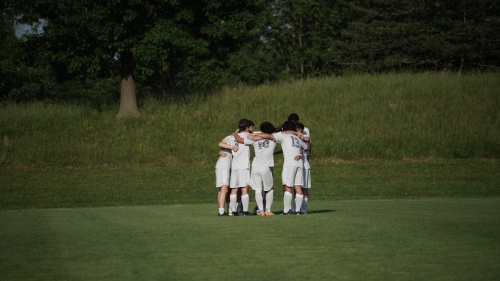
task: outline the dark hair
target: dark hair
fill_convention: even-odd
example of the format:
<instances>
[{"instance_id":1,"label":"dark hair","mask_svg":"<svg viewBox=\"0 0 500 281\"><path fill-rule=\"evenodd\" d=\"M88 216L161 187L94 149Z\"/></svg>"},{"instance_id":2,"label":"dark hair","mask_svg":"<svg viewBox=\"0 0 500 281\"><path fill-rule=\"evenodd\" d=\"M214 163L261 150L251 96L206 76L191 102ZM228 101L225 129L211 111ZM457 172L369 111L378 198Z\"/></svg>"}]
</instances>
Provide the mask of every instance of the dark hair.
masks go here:
<instances>
[{"instance_id":1,"label":"dark hair","mask_svg":"<svg viewBox=\"0 0 500 281\"><path fill-rule=\"evenodd\" d=\"M254 124L251 120L245 119L241 119L238 123L238 127L240 131L244 131L247 127L254 126Z\"/></svg>"},{"instance_id":2,"label":"dark hair","mask_svg":"<svg viewBox=\"0 0 500 281\"><path fill-rule=\"evenodd\" d=\"M291 113L288 118L288 121L299 121L299 117L298 114L294 113Z\"/></svg>"},{"instance_id":3,"label":"dark hair","mask_svg":"<svg viewBox=\"0 0 500 281\"><path fill-rule=\"evenodd\" d=\"M296 129L300 129L304 130L304 128L305 128L303 124L299 122L297 122L296 124L295 122Z\"/></svg>"},{"instance_id":4,"label":"dark hair","mask_svg":"<svg viewBox=\"0 0 500 281\"><path fill-rule=\"evenodd\" d=\"M260 129L263 133L272 134L274 131L275 133L275 128L273 124L267 121L260 124Z\"/></svg>"},{"instance_id":5,"label":"dark hair","mask_svg":"<svg viewBox=\"0 0 500 281\"><path fill-rule=\"evenodd\" d=\"M296 126L294 122L292 121L287 121L283 123L282 131L296 131Z\"/></svg>"}]
</instances>

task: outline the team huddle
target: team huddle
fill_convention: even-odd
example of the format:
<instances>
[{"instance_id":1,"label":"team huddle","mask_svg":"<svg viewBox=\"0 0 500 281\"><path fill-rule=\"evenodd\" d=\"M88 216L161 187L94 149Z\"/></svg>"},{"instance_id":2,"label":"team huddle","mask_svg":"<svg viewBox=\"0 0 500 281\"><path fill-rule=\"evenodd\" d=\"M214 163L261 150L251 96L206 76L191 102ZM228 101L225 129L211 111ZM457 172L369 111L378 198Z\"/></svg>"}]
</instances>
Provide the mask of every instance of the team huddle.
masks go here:
<instances>
[{"instance_id":1,"label":"team huddle","mask_svg":"<svg viewBox=\"0 0 500 281\"><path fill-rule=\"evenodd\" d=\"M248 190L250 185L255 192L255 198L257 205L253 212L260 216L271 216L275 214L271 212L274 196L274 179L273 175L274 163L274 155L283 153L284 161L282 173L282 180L284 193L283 202L283 215L300 214L307 214L307 205L311 184L309 159L310 155L310 134L308 129L300 122L297 114L292 113L282 125L275 127L271 122L263 122L260 126L260 132L253 132L254 123L244 118L238 122L238 131L224 138L219 144L220 149L219 156L215 169L216 177L216 186L219 190L218 197L218 216L236 216L240 214L244 216L250 215L249 208L249 197ZM250 170L250 146L254 147L255 154ZM281 144L281 150L275 152L276 143Z\"/></svg>"}]
</instances>

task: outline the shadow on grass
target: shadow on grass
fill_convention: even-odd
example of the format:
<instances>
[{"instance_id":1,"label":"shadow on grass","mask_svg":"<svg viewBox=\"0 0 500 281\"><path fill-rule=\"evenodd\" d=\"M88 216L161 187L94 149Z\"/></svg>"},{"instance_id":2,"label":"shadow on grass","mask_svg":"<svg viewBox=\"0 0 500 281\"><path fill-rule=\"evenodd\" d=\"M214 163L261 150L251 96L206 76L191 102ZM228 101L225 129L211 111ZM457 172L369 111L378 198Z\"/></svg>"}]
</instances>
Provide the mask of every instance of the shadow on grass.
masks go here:
<instances>
[{"instance_id":1,"label":"shadow on grass","mask_svg":"<svg viewBox=\"0 0 500 281\"><path fill-rule=\"evenodd\" d=\"M307 214L312 214L327 213L335 212L337 210L333 210L329 209L331 210L325 209L327 210L319 210L307 211Z\"/></svg>"}]
</instances>

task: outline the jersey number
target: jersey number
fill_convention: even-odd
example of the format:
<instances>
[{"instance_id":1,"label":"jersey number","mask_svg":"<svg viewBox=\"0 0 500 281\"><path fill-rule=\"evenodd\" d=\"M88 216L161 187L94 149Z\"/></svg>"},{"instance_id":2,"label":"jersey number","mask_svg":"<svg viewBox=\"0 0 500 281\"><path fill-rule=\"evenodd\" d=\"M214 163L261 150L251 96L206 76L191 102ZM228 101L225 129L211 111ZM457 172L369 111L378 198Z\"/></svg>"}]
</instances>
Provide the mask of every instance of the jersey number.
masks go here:
<instances>
[{"instance_id":1,"label":"jersey number","mask_svg":"<svg viewBox=\"0 0 500 281\"><path fill-rule=\"evenodd\" d=\"M294 136L291 136L292 140L292 146L295 147L300 148L300 142L298 138Z\"/></svg>"},{"instance_id":2,"label":"jersey number","mask_svg":"<svg viewBox=\"0 0 500 281\"><path fill-rule=\"evenodd\" d=\"M258 142L259 149L269 148L269 140L265 139L267 140L261 141L263 142Z\"/></svg>"}]
</instances>

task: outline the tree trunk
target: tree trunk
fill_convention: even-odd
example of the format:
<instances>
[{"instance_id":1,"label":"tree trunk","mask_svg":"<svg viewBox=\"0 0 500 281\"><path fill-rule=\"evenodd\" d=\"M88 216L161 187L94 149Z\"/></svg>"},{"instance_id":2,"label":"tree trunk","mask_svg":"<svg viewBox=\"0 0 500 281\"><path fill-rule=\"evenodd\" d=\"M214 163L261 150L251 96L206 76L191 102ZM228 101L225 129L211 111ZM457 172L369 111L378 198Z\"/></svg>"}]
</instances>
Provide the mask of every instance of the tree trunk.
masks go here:
<instances>
[{"instance_id":1,"label":"tree trunk","mask_svg":"<svg viewBox=\"0 0 500 281\"><path fill-rule=\"evenodd\" d=\"M135 86L133 76L133 72L134 68L133 63L133 57L132 53L128 51L120 52L121 74L121 85L120 108L118 113L116 116L117 119L132 117L136 117L140 115L140 112L138 111L135 90Z\"/></svg>"}]
</instances>

